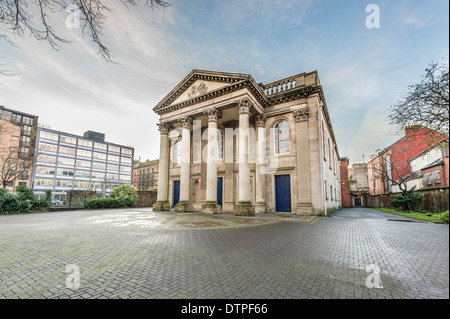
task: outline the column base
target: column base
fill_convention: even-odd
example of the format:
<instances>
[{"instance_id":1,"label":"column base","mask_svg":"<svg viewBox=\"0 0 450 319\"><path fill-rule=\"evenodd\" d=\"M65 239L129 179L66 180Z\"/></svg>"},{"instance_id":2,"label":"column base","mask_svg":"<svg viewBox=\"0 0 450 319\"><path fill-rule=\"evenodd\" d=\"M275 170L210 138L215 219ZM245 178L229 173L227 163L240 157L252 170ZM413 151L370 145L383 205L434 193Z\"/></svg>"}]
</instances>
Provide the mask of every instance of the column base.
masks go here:
<instances>
[{"instance_id":1,"label":"column base","mask_svg":"<svg viewBox=\"0 0 450 319\"><path fill-rule=\"evenodd\" d=\"M187 201L180 201L175 207L175 212L192 212L194 209L192 204Z\"/></svg>"},{"instance_id":2,"label":"column base","mask_svg":"<svg viewBox=\"0 0 450 319\"><path fill-rule=\"evenodd\" d=\"M309 203L300 203L298 204L297 205L297 210L296 214L299 215L305 215L310 216L314 215L314 213L312 205Z\"/></svg>"},{"instance_id":3,"label":"column base","mask_svg":"<svg viewBox=\"0 0 450 319\"><path fill-rule=\"evenodd\" d=\"M208 202L207 200L206 204L202 205L202 213L213 214L217 214L221 212L221 206L216 202Z\"/></svg>"},{"instance_id":4,"label":"column base","mask_svg":"<svg viewBox=\"0 0 450 319\"><path fill-rule=\"evenodd\" d=\"M153 211L170 211L170 205L168 201L157 201L153 206Z\"/></svg>"},{"instance_id":5,"label":"column base","mask_svg":"<svg viewBox=\"0 0 450 319\"><path fill-rule=\"evenodd\" d=\"M239 202L234 208L234 215L237 216L254 216L255 214L255 208L256 207L252 206L251 202Z\"/></svg>"},{"instance_id":6,"label":"column base","mask_svg":"<svg viewBox=\"0 0 450 319\"><path fill-rule=\"evenodd\" d=\"M268 207L266 203L264 202L257 202L255 206L255 214L267 214L268 212Z\"/></svg>"}]
</instances>

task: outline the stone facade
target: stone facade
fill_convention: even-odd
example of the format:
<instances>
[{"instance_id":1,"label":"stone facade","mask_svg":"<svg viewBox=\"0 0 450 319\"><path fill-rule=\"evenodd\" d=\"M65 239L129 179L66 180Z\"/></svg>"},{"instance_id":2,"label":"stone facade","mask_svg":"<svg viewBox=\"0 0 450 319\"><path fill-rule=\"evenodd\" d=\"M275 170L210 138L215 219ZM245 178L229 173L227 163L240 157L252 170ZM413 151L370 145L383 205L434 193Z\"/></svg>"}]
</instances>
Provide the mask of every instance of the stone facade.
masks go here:
<instances>
[{"instance_id":1,"label":"stone facade","mask_svg":"<svg viewBox=\"0 0 450 319\"><path fill-rule=\"evenodd\" d=\"M133 167L132 185L136 187L136 189L141 190L158 190L158 183L159 161L157 160L150 161L148 160L144 162L136 162Z\"/></svg>"},{"instance_id":2,"label":"stone facade","mask_svg":"<svg viewBox=\"0 0 450 319\"><path fill-rule=\"evenodd\" d=\"M341 192L339 155L323 91L317 72L304 73L268 84L257 84L251 75L194 70L153 109L160 117L160 146L159 173L157 203L153 206L154 210L168 210L175 207L176 211L200 210L206 213L233 212L237 215L249 216L260 213L275 212L286 212L311 215L319 215L341 208Z\"/></svg>"}]
</instances>

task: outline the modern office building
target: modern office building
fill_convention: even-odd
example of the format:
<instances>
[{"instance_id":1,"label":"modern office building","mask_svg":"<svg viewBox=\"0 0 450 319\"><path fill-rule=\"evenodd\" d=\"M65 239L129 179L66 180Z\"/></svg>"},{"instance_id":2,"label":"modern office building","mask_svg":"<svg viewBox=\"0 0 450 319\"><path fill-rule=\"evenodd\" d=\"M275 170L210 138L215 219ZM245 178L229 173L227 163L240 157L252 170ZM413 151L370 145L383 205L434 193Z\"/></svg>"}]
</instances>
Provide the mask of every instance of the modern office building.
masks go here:
<instances>
[{"instance_id":1,"label":"modern office building","mask_svg":"<svg viewBox=\"0 0 450 319\"><path fill-rule=\"evenodd\" d=\"M132 170L134 151L133 147L106 142L104 134L90 131L81 136L40 127L37 134L35 154L37 154L32 176L32 187L37 195L43 194L47 190L52 190L54 198L64 201L68 190L94 190L99 197L108 196L113 188L122 184L132 184Z\"/></svg>"},{"instance_id":2,"label":"modern office building","mask_svg":"<svg viewBox=\"0 0 450 319\"><path fill-rule=\"evenodd\" d=\"M13 190L18 186L25 186L30 187L31 179L31 174L33 165L34 149L38 120L38 116L25 113L10 109L0 106L0 187L4 187L9 190Z\"/></svg>"}]
</instances>

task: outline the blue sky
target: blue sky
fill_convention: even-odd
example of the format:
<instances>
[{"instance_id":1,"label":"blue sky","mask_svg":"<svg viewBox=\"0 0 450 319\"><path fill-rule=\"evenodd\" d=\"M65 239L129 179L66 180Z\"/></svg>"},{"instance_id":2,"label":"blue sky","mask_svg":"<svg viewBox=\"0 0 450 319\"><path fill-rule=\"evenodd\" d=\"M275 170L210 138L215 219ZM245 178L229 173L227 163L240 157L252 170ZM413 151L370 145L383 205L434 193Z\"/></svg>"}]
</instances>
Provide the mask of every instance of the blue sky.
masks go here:
<instances>
[{"instance_id":1,"label":"blue sky","mask_svg":"<svg viewBox=\"0 0 450 319\"><path fill-rule=\"evenodd\" d=\"M341 156L349 157L352 163L362 162L363 154L366 160L379 149L387 146L399 138L396 128L389 127L387 118L390 105L395 104L407 90L407 85L418 81L431 60L440 62L449 57L449 3L445 0L414 1L310 0L289 1L285 0L203 0L195 1L171 0L172 6L166 10L144 10L137 8L126 9L117 5L107 24L105 43L110 47L115 63L104 62L96 53L96 48L75 29L66 29L64 22L66 17L64 11L54 18L54 27L65 37L74 41L71 45L63 45L59 51L53 51L47 45L28 38L16 39L17 48L0 40L0 60L4 67L19 75L11 77L0 77L0 105L38 115L41 122L55 129L81 135L88 130L104 132L108 141L135 146L137 157L155 159L159 157L159 133L156 127L158 118L151 109L193 69L200 69L251 74L257 82L269 83L295 74L317 70L324 90ZM380 7L380 29L367 29L365 22L367 17L366 8L371 3Z\"/></svg>"}]
</instances>

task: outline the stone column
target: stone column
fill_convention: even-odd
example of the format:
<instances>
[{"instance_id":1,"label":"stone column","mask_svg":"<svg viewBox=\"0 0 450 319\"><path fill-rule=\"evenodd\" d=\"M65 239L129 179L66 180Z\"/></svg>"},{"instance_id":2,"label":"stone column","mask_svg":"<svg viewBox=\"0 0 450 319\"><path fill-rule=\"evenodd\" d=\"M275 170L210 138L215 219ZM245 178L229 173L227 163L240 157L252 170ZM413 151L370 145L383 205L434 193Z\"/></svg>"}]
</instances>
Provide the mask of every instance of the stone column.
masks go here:
<instances>
[{"instance_id":1,"label":"stone column","mask_svg":"<svg viewBox=\"0 0 450 319\"><path fill-rule=\"evenodd\" d=\"M264 115L257 115L255 119L256 133L256 167L255 171L256 181L255 188L256 186L256 196L255 213L258 214L263 213L267 213L268 210L266 202L266 185L265 181L266 177L266 140L265 127L266 119Z\"/></svg>"},{"instance_id":2,"label":"stone column","mask_svg":"<svg viewBox=\"0 0 450 319\"><path fill-rule=\"evenodd\" d=\"M249 141L249 121L251 104L249 100L245 99L240 101L238 109L239 113L239 185L238 204L234 209L234 214L238 216L252 216L256 213L251 203L250 184L250 171L248 151Z\"/></svg>"},{"instance_id":3,"label":"stone column","mask_svg":"<svg viewBox=\"0 0 450 319\"><path fill-rule=\"evenodd\" d=\"M214 108L209 109L203 112L208 115L208 133L207 156L207 174L206 197L206 203L202 207L202 213L218 213L221 209L217 202L217 122L219 114L218 110Z\"/></svg>"},{"instance_id":4,"label":"stone column","mask_svg":"<svg viewBox=\"0 0 450 319\"><path fill-rule=\"evenodd\" d=\"M153 211L170 211L170 205L168 199L169 173L169 151L170 151L168 134L170 129L170 127L168 123L163 122L158 125L160 133L160 149L159 170L158 183L157 202L153 206Z\"/></svg>"},{"instance_id":5,"label":"stone column","mask_svg":"<svg viewBox=\"0 0 450 319\"><path fill-rule=\"evenodd\" d=\"M297 214L304 215L312 215L313 211L311 201L310 173L309 142L308 124L309 114L309 107L306 105L293 110L296 127L297 163L296 167L297 173Z\"/></svg>"},{"instance_id":6,"label":"stone column","mask_svg":"<svg viewBox=\"0 0 450 319\"><path fill-rule=\"evenodd\" d=\"M176 212L188 212L193 210L193 206L190 201L190 197L191 171L191 138L192 118L187 116L180 120L182 124L182 157L180 179L180 200L175 209Z\"/></svg>"}]
</instances>

